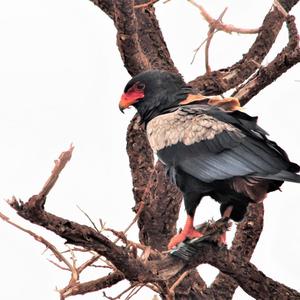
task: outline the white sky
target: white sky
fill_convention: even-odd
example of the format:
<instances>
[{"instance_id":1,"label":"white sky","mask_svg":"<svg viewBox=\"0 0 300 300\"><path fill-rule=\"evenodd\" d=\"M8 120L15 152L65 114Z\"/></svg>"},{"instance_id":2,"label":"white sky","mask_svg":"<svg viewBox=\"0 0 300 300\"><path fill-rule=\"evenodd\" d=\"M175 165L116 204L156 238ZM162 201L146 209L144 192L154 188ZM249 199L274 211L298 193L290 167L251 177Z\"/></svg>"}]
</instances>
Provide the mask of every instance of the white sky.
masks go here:
<instances>
[{"instance_id":1,"label":"white sky","mask_svg":"<svg viewBox=\"0 0 300 300\"><path fill-rule=\"evenodd\" d=\"M134 216L130 208L134 205L131 192L131 179L125 147L126 126L134 112L130 111L124 116L118 111L118 101L125 84L130 78L124 67L116 46L114 27L111 20L88 0L38 0L16 1L1 0L0 5L0 132L1 136L0 175L0 211L10 216L13 220L51 240L64 249L62 240L48 232L19 218L4 200L14 195L25 201L39 191L53 167L53 160L73 142L76 148L72 159L48 198L46 208L57 215L90 225L76 205L85 210L95 222L101 217L109 226L122 231ZM6 223L0 222L1 246L0 266L1 298L6 300L29 299L59 299L54 287L62 288L69 279L69 275L48 262L49 253L43 254L44 247ZM267 275L300 291L300 270L299 266L300 234L297 229L300 195L300 185L286 183L280 192L271 193L265 203L265 228L251 261ZM259 94L246 106L248 114L259 115L259 122L288 153L291 159L300 163L299 143L298 139L300 130L299 114L300 70L298 65ZM190 65L194 50L206 37L207 27L196 9L185 1L174 0L169 3L156 5L159 21L174 61L188 81L203 73L203 52L199 53L194 64ZM201 4L216 17L228 6L224 21L242 27L258 27L273 1L202 0ZM218 33L212 41L210 56L212 69L225 67L237 61L253 42L254 36ZM219 218L218 206L213 200L205 199L198 209L197 219L199 223L212 217ZM285 44L288 39L284 28L266 61L271 61L274 56ZM200 266L204 277L210 282L216 272L212 267ZM95 269L82 280L99 278L103 272L99 269ZM152 292L146 291L133 299L152 299ZM240 290L235 294L235 299L252 299ZM83 299L102 299L102 292L88 295ZM107 293L112 296L127 285L123 284ZM137 240L136 229L132 229L130 238ZM298 7L292 12L298 16L298 28L300 12Z\"/></svg>"}]
</instances>

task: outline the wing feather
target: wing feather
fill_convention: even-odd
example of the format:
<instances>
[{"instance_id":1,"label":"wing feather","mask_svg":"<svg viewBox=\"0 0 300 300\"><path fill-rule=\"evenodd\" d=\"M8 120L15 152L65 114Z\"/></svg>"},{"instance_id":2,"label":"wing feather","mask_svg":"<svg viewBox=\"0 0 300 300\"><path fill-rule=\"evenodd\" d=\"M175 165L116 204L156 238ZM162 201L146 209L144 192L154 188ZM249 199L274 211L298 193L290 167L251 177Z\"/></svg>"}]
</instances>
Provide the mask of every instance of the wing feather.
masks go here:
<instances>
[{"instance_id":1,"label":"wing feather","mask_svg":"<svg viewBox=\"0 0 300 300\"><path fill-rule=\"evenodd\" d=\"M182 170L188 174L193 176L202 181L207 183L218 180L222 180L242 176L253 176L278 180L298 180L299 175L296 175L289 172L292 164L289 160L285 152L275 143L267 139L265 131L256 125L256 119L240 112L235 114L231 113L230 115L215 108L211 109L198 106L193 107L191 105L180 110L180 114L176 114L177 122L185 125L177 129L178 133L184 136L184 134L191 136L192 143L187 144L184 139L179 138L175 139L177 143L169 143L162 148L158 149L157 154L160 159L167 165ZM194 121L196 117L200 120L200 124ZM184 133L184 130L191 130L192 127L193 132L188 131ZM173 127L172 135L177 126ZM224 122L232 120L229 124ZM237 115L240 119L233 117ZM193 126L188 125L190 121ZM169 120L173 116L168 116ZM166 136L168 131L164 131Z\"/></svg>"}]
</instances>

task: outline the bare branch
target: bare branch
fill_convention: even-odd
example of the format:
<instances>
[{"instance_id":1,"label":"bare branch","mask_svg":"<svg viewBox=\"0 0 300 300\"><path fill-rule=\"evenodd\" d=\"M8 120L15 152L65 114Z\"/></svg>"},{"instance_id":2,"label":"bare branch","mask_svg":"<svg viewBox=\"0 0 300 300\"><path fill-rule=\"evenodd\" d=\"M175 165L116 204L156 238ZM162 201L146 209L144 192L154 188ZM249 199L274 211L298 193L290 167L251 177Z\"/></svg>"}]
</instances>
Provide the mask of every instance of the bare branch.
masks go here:
<instances>
[{"instance_id":1,"label":"bare branch","mask_svg":"<svg viewBox=\"0 0 300 300\"><path fill-rule=\"evenodd\" d=\"M136 9L142 8L146 8L149 7L151 5L155 4L156 3L160 1L158 0L152 0L143 4L139 4L132 6Z\"/></svg>"},{"instance_id":2,"label":"bare branch","mask_svg":"<svg viewBox=\"0 0 300 300\"><path fill-rule=\"evenodd\" d=\"M10 220L9 218L0 212L0 218L4 221L18 229L28 234L34 238L37 241L45 245L47 249L51 250L51 251L58 260L59 261L64 263L67 267L66 269L70 271L72 270L72 266L69 262L59 251L54 245L42 237L29 230L24 228L17 224L11 221Z\"/></svg>"},{"instance_id":3,"label":"bare branch","mask_svg":"<svg viewBox=\"0 0 300 300\"><path fill-rule=\"evenodd\" d=\"M69 150L62 152L58 159L58 160L55 161L55 165L51 175L47 181L38 195L38 199L39 198L41 202L45 196L46 197L52 188L55 184L61 172L70 159L71 159L73 150L74 150L74 147L71 143ZM36 205L40 205L40 203L36 203Z\"/></svg>"},{"instance_id":4,"label":"bare branch","mask_svg":"<svg viewBox=\"0 0 300 300\"><path fill-rule=\"evenodd\" d=\"M209 74L197 77L197 78L189 83L192 86L207 95L217 94L221 94L228 90L241 84L254 73L272 47L286 17L277 8L273 8L266 16L261 26L257 37L253 44L249 49L248 53L244 54L242 59L233 65L227 68L223 68L222 70L214 71ZM289 12L294 5L299 1L297 0L280 0L279 2L286 12Z\"/></svg>"},{"instance_id":5,"label":"bare branch","mask_svg":"<svg viewBox=\"0 0 300 300\"><path fill-rule=\"evenodd\" d=\"M114 18L114 11L113 4L112 0L89 0L92 2L97 6L104 12L112 19Z\"/></svg>"},{"instance_id":6,"label":"bare branch","mask_svg":"<svg viewBox=\"0 0 300 300\"><path fill-rule=\"evenodd\" d=\"M263 229L264 213L264 208L262 203L258 204L250 204L246 215L243 221L238 224L235 236L230 251L233 255L243 257L246 261L250 261L251 258L261 234ZM235 291L239 284L230 276L220 272L217 276L212 284L207 289L203 290L203 296L210 298L223 299L231 299Z\"/></svg>"},{"instance_id":7,"label":"bare branch","mask_svg":"<svg viewBox=\"0 0 300 300\"><path fill-rule=\"evenodd\" d=\"M90 227L66 220L44 211L35 197L31 197L27 203L16 204L14 200L11 204L17 211L20 216L55 233L75 245L83 246L87 249L92 250L105 257L122 273L126 279L139 285L149 283L158 284L163 291L167 292L166 280L179 276L185 272L190 270L202 263L208 263L214 266L227 275L233 278L247 293L253 297L268 295L275 299L281 293L293 297L295 296L300 297L298 292L278 283L267 277L246 260L239 255L235 255L226 249L217 247L215 243L207 242L207 236L191 242L195 254L191 256L186 260L182 260L176 257L167 255L162 256L158 259L145 263L135 256L131 256L129 249L117 246L103 235ZM73 257L73 265L69 266L72 271L72 278L68 286L60 292L62 296L67 295L69 290L78 285L79 272L75 265L76 259L72 253ZM212 225L209 239L216 240L215 236L221 228L223 221L226 226L227 219L223 219ZM52 174L55 178L63 168L55 168ZM9 221L4 215L0 215L6 222ZM89 263L97 258L94 256ZM190 247L188 244L182 247ZM65 156L61 155L60 160ZM213 231L215 227L217 231ZM119 276L117 280L121 280Z\"/></svg>"},{"instance_id":8,"label":"bare branch","mask_svg":"<svg viewBox=\"0 0 300 300\"><path fill-rule=\"evenodd\" d=\"M77 295L83 295L92 292L98 291L112 286L121 281L125 278L123 274L119 271L115 271L115 272L101 278L94 280L82 283L79 283L73 286L68 289L63 293L63 297L68 298L66 297Z\"/></svg>"},{"instance_id":9,"label":"bare branch","mask_svg":"<svg viewBox=\"0 0 300 300\"><path fill-rule=\"evenodd\" d=\"M179 276L179 277L174 283L169 290L169 294L170 300L174 299L175 294L175 290L180 283L184 280L184 278L188 275L189 271L186 271Z\"/></svg>"},{"instance_id":10,"label":"bare branch","mask_svg":"<svg viewBox=\"0 0 300 300\"><path fill-rule=\"evenodd\" d=\"M79 274L85 269L88 267L94 265L92 264L98 260L100 256L97 254L95 254L95 255L81 265L77 268L77 270Z\"/></svg>"},{"instance_id":11,"label":"bare branch","mask_svg":"<svg viewBox=\"0 0 300 300\"><path fill-rule=\"evenodd\" d=\"M205 50L205 61L206 73L210 73L211 71L211 69L209 65L209 50L210 44L214 34L217 30L217 29L215 25L216 23L220 23L221 22L223 17L227 10L227 8L224 9L224 10L215 22L213 22L210 24L209 29L207 36Z\"/></svg>"},{"instance_id":12,"label":"bare branch","mask_svg":"<svg viewBox=\"0 0 300 300\"><path fill-rule=\"evenodd\" d=\"M94 229L99 232L98 228L97 227L93 221L88 214L77 205L77 207L87 218L93 226Z\"/></svg>"},{"instance_id":13,"label":"bare branch","mask_svg":"<svg viewBox=\"0 0 300 300\"><path fill-rule=\"evenodd\" d=\"M209 15L209 14L202 5L197 4L194 0L189 0L187 1L198 8L201 14L206 21L210 26L210 27L214 27L216 30L223 31L227 33L232 33L251 34L255 34L259 32L259 28L251 29L241 28L233 26L235 25L225 24L222 22L222 18L215 19ZM225 8L226 12L227 8ZM225 12L221 13L224 14L224 13Z\"/></svg>"},{"instance_id":14,"label":"bare branch","mask_svg":"<svg viewBox=\"0 0 300 300\"><path fill-rule=\"evenodd\" d=\"M299 35L297 29L294 16L288 16L287 21L287 26L289 33L289 41L286 47L276 56L274 60L269 63L266 67L261 67L254 77L253 77L245 84L241 86L235 91L233 95L239 98L241 102L244 106L248 101L260 91L267 86L273 82L285 72L300 61Z\"/></svg>"}]
</instances>

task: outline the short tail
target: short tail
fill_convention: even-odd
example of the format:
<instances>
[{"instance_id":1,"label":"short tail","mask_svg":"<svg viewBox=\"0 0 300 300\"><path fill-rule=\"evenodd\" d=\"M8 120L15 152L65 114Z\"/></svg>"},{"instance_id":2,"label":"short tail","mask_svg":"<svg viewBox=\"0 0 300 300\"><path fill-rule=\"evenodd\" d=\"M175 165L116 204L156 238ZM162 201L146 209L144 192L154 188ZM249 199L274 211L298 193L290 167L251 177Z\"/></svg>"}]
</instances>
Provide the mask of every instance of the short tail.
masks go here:
<instances>
[{"instance_id":1,"label":"short tail","mask_svg":"<svg viewBox=\"0 0 300 300\"><path fill-rule=\"evenodd\" d=\"M275 174L273 174L262 176L256 176L254 177L261 178L274 180L283 181L287 181L291 182L300 183L300 175L284 170L281 171Z\"/></svg>"}]
</instances>

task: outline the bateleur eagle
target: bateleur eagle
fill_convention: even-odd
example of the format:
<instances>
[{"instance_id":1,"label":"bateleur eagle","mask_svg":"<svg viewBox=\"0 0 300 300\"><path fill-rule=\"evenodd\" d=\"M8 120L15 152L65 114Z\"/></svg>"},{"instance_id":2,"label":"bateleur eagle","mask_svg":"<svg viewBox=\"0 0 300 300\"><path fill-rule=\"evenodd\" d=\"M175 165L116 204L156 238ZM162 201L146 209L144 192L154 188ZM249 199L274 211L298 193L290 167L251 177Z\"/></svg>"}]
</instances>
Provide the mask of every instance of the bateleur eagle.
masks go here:
<instances>
[{"instance_id":1,"label":"bateleur eagle","mask_svg":"<svg viewBox=\"0 0 300 300\"><path fill-rule=\"evenodd\" d=\"M187 86L180 75L158 70L149 70L141 73L134 77L127 83L119 105L121 111L132 105L136 108L142 121L145 125L149 142L153 150L165 166L169 177L179 188L183 194L185 207L187 214L187 221L182 231L170 240L168 248L172 248L187 238L200 237L202 234L194 229L193 220L196 208L204 196L209 196L219 202L221 215L228 217L235 221L241 221L246 213L248 204L260 202L266 197L267 193L278 189L284 181L296 182L300 183L299 166L291 162L284 150L275 143L267 138L267 133L257 125L257 118L240 111L238 100L233 98L224 99L213 97L206 97L193 93L193 89Z\"/></svg>"}]
</instances>

